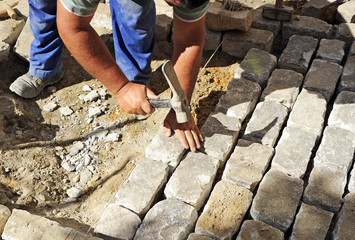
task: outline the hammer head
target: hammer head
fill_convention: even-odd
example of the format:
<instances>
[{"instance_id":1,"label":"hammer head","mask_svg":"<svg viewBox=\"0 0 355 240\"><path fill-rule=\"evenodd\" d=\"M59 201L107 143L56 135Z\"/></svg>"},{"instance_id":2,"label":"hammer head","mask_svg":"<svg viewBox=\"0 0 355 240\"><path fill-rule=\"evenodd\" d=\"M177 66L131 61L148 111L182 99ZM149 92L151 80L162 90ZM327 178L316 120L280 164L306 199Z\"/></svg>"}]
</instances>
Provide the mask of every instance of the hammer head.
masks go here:
<instances>
[{"instance_id":1,"label":"hammer head","mask_svg":"<svg viewBox=\"0 0 355 240\"><path fill-rule=\"evenodd\" d=\"M189 121L192 117L189 102L187 98L185 93L181 87L180 83L175 72L172 64L170 60L168 60L163 64L162 69L162 71L169 85L172 92L172 96L171 101L172 109L175 111L178 123L183 123Z\"/></svg>"}]
</instances>

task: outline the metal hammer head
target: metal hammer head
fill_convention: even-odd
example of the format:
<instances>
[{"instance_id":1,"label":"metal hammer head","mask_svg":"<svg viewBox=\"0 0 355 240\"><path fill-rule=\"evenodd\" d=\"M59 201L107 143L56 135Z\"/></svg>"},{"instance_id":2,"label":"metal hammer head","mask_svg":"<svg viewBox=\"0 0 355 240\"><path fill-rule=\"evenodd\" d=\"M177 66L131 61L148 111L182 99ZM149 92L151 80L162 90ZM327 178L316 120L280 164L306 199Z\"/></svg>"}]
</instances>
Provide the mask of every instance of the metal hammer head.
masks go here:
<instances>
[{"instance_id":1,"label":"metal hammer head","mask_svg":"<svg viewBox=\"0 0 355 240\"><path fill-rule=\"evenodd\" d=\"M171 101L172 109L175 111L178 124L179 123L183 123L189 121L192 117L189 102L187 98L185 93L181 87L180 83L175 72L172 64L170 60L167 60L163 65L162 67L162 71L169 85L172 92L172 96Z\"/></svg>"}]
</instances>

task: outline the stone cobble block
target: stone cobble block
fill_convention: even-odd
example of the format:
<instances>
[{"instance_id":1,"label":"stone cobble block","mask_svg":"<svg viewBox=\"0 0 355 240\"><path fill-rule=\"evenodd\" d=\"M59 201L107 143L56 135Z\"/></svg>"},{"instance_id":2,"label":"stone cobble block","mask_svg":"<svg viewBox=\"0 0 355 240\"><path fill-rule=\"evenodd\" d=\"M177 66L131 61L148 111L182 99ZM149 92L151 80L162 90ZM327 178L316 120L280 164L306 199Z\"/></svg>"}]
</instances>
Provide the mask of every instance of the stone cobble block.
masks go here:
<instances>
[{"instance_id":1,"label":"stone cobble block","mask_svg":"<svg viewBox=\"0 0 355 240\"><path fill-rule=\"evenodd\" d=\"M242 186L254 192L255 187L259 184L270 162L274 152L273 148L269 146L264 146L258 143L254 143L241 139L240 139L230 158L228 160L224 169L222 179L224 180L233 182Z\"/></svg>"},{"instance_id":2,"label":"stone cobble block","mask_svg":"<svg viewBox=\"0 0 355 240\"><path fill-rule=\"evenodd\" d=\"M317 140L317 136L314 133L303 130L296 126L289 126L284 129L275 150L275 155L272 161L272 168L283 172L292 176L302 178L306 172L308 164L311 158L312 152Z\"/></svg>"},{"instance_id":3,"label":"stone cobble block","mask_svg":"<svg viewBox=\"0 0 355 240\"><path fill-rule=\"evenodd\" d=\"M323 95L325 99L329 102L333 95L339 79L342 73L343 67L338 64L324 60L319 59L315 59L305 77L303 88L308 90L317 92Z\"/></svg>"},{"instance_id":4,"label":"stone cobble block","mask_svg":"<svg viewBox=\"0 0 355 240\"><path fill-rule=\"evenodd\" d=\"M197 212L195 208L178 200L174 199L167 199L157 203L151 208L146 215L142 223L138 229L134 238L136 240L162 240L171 239L182 240L187 238L190 232L192 232L195 223L198 216Z\"/></svg>"},{"instance_id":5,"label":"stone cobble block","mask_svg":"<svg viewBox=\"0 0 355 240\"><path fill-rule=\"evenodd\" d=\"M325 239L332 220L334 214L314 206L302 203L301 207L296 217L292 232L290 239L293 240L316 239Z\"/></svg>"},{"instance_id":6,"label":"stone cobble block","mask_svg":"<svg viewBox=\"0 0 355 240\"><path fill-rule=\"evenodd\" d=\"M220 161L222 166L232 150L233 150L241 128L241 124L239 119L231 117L219 112L213 112L207 119L201 130L202 135L204 136L203 149L208 155L217 159Z\"/></svg>"},{"instance_id":7,"label":"stone cobble block","mask_svg":"<svg viewBox=\"0 0 355 240\"><path fill-rule=\"evenodd\" d=\"M275 36L278 34L281 28L281 23L280 21L268 19L263 17L262 14L262 8L259 8L254 10L254 18L251 27L256 29L260 29L272 32L274 35Z\"/></svg>"},{"instance_id":8,"label":"stone cobble block","mask_svg":"<svg viewBox=\"0 0 355 240\"><path fill-rule=\"evenodd\" d=\"M255 106L259 98L261 91L261 87L256 83L243 79L234 79L229 83L227 93L220 98L218 103L214 111L223 113L230 117L234 117L240 120L241 124L250 113L251 113Z\"/></svg>"},{"instance_id":9,"label":"stone cobble block","mask_svg":"<svg viewBox=\"0 0 355 240\"><path fill-rule=\"evenodd\" d=\"M24 0L20 0L18 4L12 8L17 12L17 14L20 16L26 17L24 18L27 19L29 15L29 6L28 1Z\"/></svg>"},{"instance_id":10,"label":"stone cobble block","mask_svg":"<svg viewBox=\"0 0 355 240\"><path fill-rule=\"evenodd\" d=\"M269 78L267 86L264 90L261 96L261 101L275 101L280 103L287 107L290 112L296 100L300 90L301 85L303 81L303 75L292 70L282 69L275 69L272 73L270 78Z\"/></svg>"},{"instance_id":11,"label":"stone cobble block","mask_svg":"<svg viewBox=\"0 0 355 240\"><path fill-rule=\"evenodd\" d=\"M214 51L219 47L222 40L222 32L218 31L216 31L210 30L206 28L205 31L205 37L204 50L209 51Z\"/></svg>"},{"instance_id":12,"label":"stone cobble block","mask_svg":"<svg viewBox=\"0 0 355 240\"><path fill-rule=\"evenodd\" d=\"M302 6L301 15L308 16L316 18L321 18L325 12L328 7L338 4L336 0L314 0L308 2Z\"/></svg>"},{"instance_id":13,"label":"stone cobble block","mask_svg":"<svg viewBox=\"0 0 355 240\"><path fill-rule=\"evenodd\" d=\"M348 185L348 191L351 193L355 193L355 167L353 167L353 168L350 175L350 179Z\"/></svg>"},{"instance_id":14,"label":"stone cobble block","mask_svg":"<svg viewBox=\"0 0 355 240\"><path fill-rule=\"evenodd\" d=\"M166 15L157 15L156 17L155 40L158 41L168 41L172 27L172 18L171 18Z\"/></svg>"},{"instance_id":15,"label":"stone cobble block","mask_svg":"<svg viewBox=\"0 0 355 240\"><path fill-rule=\"evenodd\" d=\"M355 92L346 91L342 91L337 97L334 103L333 108L330 114L328 121L328 125L345 129L355 133Z\"/></svg>"},{"instance_id":16,"label":"stone cobble block","mask_svg":"<svg viewBox=\"0 0 355 240\"><path fill-rule=\"evenodd\" d=\"M348 172L353 164L354 144L355 137L353 133L347 130L332 126L327 126L324 131L321 143L317 151L316 155L314 159L314 166L323 165L336 168Z\"/></svg>"},{"instance_id":17,"label":"stone cobble block","mask_svg":"<svg viewBox=\"0 0 355 240\"><path fill-rule=\"evenodd\" d=\"M7 222L4 229L2 236L1 236L3 240L37 240L41 239L46 229L52 226L58 225L58 222L52 221L40 216L34 215L24 210L16 209L12 209L12 213Z\"/></svg>"},{"instance_id":18,"label":"stone cobble block","mask_svg":"<svg viewBox=\"0 0 355 240\"><path fill-rule=\"evenodd\" d=\"M345 42L340 40L334 39L322 39L319 44L319 47L316 54L316 58L317 58L325 60L339 64L341 64L342 61L345 54Z\"/></svg>"},{"instance_id":19,"label":"stone cobble block","mask_svg":"<svg viewBox=\"0 0 355 240\"><path fill-rule=\"evenodd\" d=\"M288 22L285 22L282 28L282 37L283 41L287 41L292 35L298 35L309 36L317 39L321 39L325 38L327 39L332 38L332 25L320 19L312 17L306 16L295 16L293 20Z\"/></svg>"},{"instance_id":20,"label":"stone cobble block","mask_svg":"<svg viewBox=\"0 0 355 240\"><path fill-rule=\"evenodd\" d=\"M303 200L305 203L317 206L329 211L331 211L335 213L339 211L342 203L342 196L344 192L347 181L347 173L341 170L335 168L331 166L315 166L312 170L309 179L309 181L304 193Z\"/></svg>"},{"instance_id":21,"label":"stone cobble block","mask_svg":"<svg viewBox=\"0 0 355 240\"><path fill-rule=\"evenodd\" d=\"M290 114L287 122L287 126L296 126L300 128L303 128L317 135L318 139L321 135L323 130L324 122L325 115L327 107L327 102L321 94L303 89L302 90L298 97Z\"/></svg>"},{"instance_id":22,"label":"stone cobble block","mask_svg":"<svg viewBox=\"0 0 355 240\"><path fill-rule=\"evenodd\" d=\"M87 234L81 233L71 228L56 225L50 227L46 229L41 239L42 240L47 240L51 239L60 240L104 240L101 238L95 237Z\"/></svg>"},{"instance_id":23,"label":"stone cobble block","mask_svg":"<svg viewBox=\"0 0 355 240\"><path fill-rule=\"evenodd\" d=\"M0 41L0 63L8 60L8 57L10 53L10 45L4 42Z\"/></svg>"},{"instance_id":24,"label":"stone cobble block","mask_svg":"<svg viewBox=\"0 0 355 240\"><path fill-rule=\"evenodd\" d=\"M34 38L33 34L30 27L30 21L26 21L26 23L19 36L14 47L14 51L19 57L28 62L30 61L30 50L31 44Z\"/></svg>"},{"instance_id":25,"label":"stone cobble block","mask_svg":"<svg viewBox=\"0 0 355 240\"><path fill-rule=\"evenodd\" d=\"M294 35L290 37L286 47L283 51L278 61L279 68L288 69L293 70L300 73L304 75L307 71L309 67L312 57L316 51L317 46L319 41L315 38L307 36Z\"/></svg>"},{"instance_id":26,"label":"stone cobble block","mask_svg":"<svg viewBox=\"0 0 355 240\"><path fill-rule=\"evenodd\" d=\"M97 235L104 238L110 237L116 239L133 239L134 236L137 229L141 223L141 220L138 215L127 209L121 206L116 203L112 203L107 205L98 222L94 230Z\"/></svg>"},{"instance_id":27,"label":"stone cobble block","mask_svg":"<svg viewBox=\"0 0 355 240\"><path fill-rule=\"evenodd\" d=\"M269 146L274 147L279 135L280 131L285 120L288 114L288 111L286 107L279 103L274 101L265 101L257 104L257 105L242 137L243 139Z\"/></svg>"},{"instance_id":28,"label":"stone cobble block","mask_svg":"<svg viewBox=\"0 0 355 240\"><path fill-rule=\"evenodd\" d=\"M242 59L244 58L250 49L255 48L268 52L271 52L274 39L274 36L272 32L260 29L250 28L248 32L234 31L229 31L224 34L223 39L222 47L222 51L232 56Z\"/></svg>"},{"instance_id":29,"label":"stone cobble block","mask_svg":"<svg viewBox=\"0 0 355 240\"><path fill-rule=\"evenodd\" d=\"M202 234L191 233L188 238L187 240L212 240L214 239L207 236L201 235Z\"/></svg>"},{"instance_id":30,"label":"stone cobble block","mask_svg":"<svg viewBox=\"0 0 355 240\"><path fill-rule=\"evenodd\" d=\"M186 157L181 161L179 165L170 178L165 188L164 193L167 198L173 198L178 199L184 202L193 206L198 210L202 207L208 197L212 187L218 168L220 164L220 161L205 154L201 153L197 153L189 152Z\"/></svg>"},{"instance_id":31,"label":"stone cobble block","mask_svg":"<svg viewBox=\"0 0 355 240\"><path fill-rule=\"evenodd\" d=\"M257 83L263 88L267 85L268 79L272 71L276 68L277 64L277 58L273 55L265 51L255 48L251 48L247 54L237 68L234 78L239 79L243 78Z\"/></svg>"},{"instance_id":32,"label":"stone cobble block","mask_svg":"<svg viewBox=\"0 0 355 240\"><path fill-rule=\"evenodd\" d=\"M134 212L140 216L143 216L149 209L153 203L163 186L167 182L168 174L168 166L162 162L145 158L140 159L128 178L122 185L115 195L116 201L118 204L127 208Z\"/></svg>"},{"instance_id":33,"label":"stone cobble block","mask_svg":"<svg viewBox=\"0 0 355 240\"><path fill-rule=\"evenodd\" d=\"M167 137L161 129L156 136L152 139L151 143L147 146L145 150L145 154L146 158L160 161L169 165L171 171L176 168L182 157L186 151L186 150L179 141L175 134L173 137Z\"/></svg>"},{"instance_id":34,"label":"stone cobble block","mask_svg":"<svg viewBox=\"0 0 355 240\"><path fill-rule=\"evenodd\" d=\"M353 226L354 226L355 218L355 193L350 193L345 196L344 200L344 204L342 207L341 211L338 213L337 218L337 222L334 230L332 234L334 240L352 239L354 238L355 230Z\"/></svg>"},{"instance_id":35,"label":"stone cobble block","mask_svg":"<svg viewBox=\"0 0 355 240\"><path fill-rule=\"evenodd\" d=\"M276 170L271 169L264 177L254 198L250 213L253 219L264 222L284 232L288 230L292 223L303 191L303 180L295 177L291 177L286 174Z\"/></svg>"},{"instance_id":36,"label":"stone cobble block","mask_svg":"<svg viewBox=\"0 0 355 240\"><path fill-rule=\"evenodd\" d=\"M23 19L15 20L17 19L5 19L7 20L0 21L0 30L1 28L0 35L0 41L2 41L10 45L13 45L16 41L22 30L25 24L25 20Z\"/></svg>"},{"instance_id":37,"label":"stone cobble block","mask_svg":"<svg viewBox=\"0 0 355 240\"><path fill-rule=\"evenodd\" d=\"M341 40L346 42L346 49L349 48L355 39L355 23L340 23L334 38L337 39Z\"/></svg>"},{"instance_id":38,"label":"stone cobble block","mask_svg":"<svg viewBox=\"0 0 355 240\"><path fill-rule=\"evenodd\" d=\"M337 90L338 92L345 91L355 91L355 56L349 56L347 60L344 67L343 71Z\"/></svg>"},{"instance_id":39,"label":"stone cobble block","mask_svg":"<svg viewBox=\"0 0 355 240\"><path fill-rule=\"evenodd\" d=\"M246 220L243 224L237 237L236 240L271 240L269 239L278 240L283 240L284 238L284 233L278 229L271 226L263 222L259 221L250 220Z\"/></svg>"},{"instance_id":40,"label":"stone cobble block","mask_svg":"<svg viewBox=\"0 0 355 240\"><path fill-rule=\"evenodd\" d=\"M348 57L355 55L355 41L353 41L350 48L348 53Z\"/></svg>"},{"instance_id":41,"label":"stone cobble block","mask_svg":"<svg viewBox=\"0 0 355 240\"><path fill-rule=\"evenodd\" d=\"M237 11L229 11L225 8L223 3L215 1L216 2L211 2L208 8L206 15L206 25L209 29L217 31L221 31L238 30L248 32L253 20L253 9L245 9Z\"/></svg>"},{"instance_id":42,"label":"stone cobble block","mask_svg":"<svg viewBox=\"0 0 355 240\"><path fill-rule=\"evenodd\" d=\"M5 206L4 205L0 205L0 237L3 232L5 225L8 219L11 215L11 213L10 209L9 209Z\"/></svg>"},{"instance_id":43,"label":"stone cobble block","mask_svg":"<svg viewBox=\"0 0 355 240\"><path fill-rule=\"evenodd\" d=\"M337 9L336 20L340 23L354 23L355 21L355 2L351 1L349 1L339 5Z\"/></svg>"},{"instance_id":44,"label":"stone cobble block","mask_svg":"<svg viewBox=\"0 0 355 240\"><path fill-rule=\"evenodd\" d=\"M206 205L196 224L195 231L197 233L208 236L214 239L230 239L237 232L248 209L252 200L252 193L247 189L236 184L222 180L216 184Z\"/></svg>"}]
</instances>

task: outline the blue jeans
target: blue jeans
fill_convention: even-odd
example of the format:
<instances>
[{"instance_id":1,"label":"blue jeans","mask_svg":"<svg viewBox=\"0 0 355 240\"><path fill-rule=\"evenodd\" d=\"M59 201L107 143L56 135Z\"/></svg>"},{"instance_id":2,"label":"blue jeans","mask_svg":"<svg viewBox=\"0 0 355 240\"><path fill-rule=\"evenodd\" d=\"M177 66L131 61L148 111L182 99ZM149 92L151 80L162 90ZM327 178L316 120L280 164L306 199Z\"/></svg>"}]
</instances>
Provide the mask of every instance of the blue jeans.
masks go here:
<instances>
[{"instance_id":1,"label":"blue jeans","mask_svg":"<svg viewBox=\"0 0 355 240\"><path fill-rule=\"evenodd\" d=\"M155 32L155 5L154 0L111 0L110 3L112 19L114 44L116 61L128 79L128 80L148 86L151 75L151 69L150 65L154 46ZM63 43L59 36L56 24L56 1L50 0L29 0L30 12L29 16L30 18L31 29L35 38L31 46L31 51L30 74L36 77L43 78L52 77L62 70L62 65Z\"/></svg>"}]
</instances>

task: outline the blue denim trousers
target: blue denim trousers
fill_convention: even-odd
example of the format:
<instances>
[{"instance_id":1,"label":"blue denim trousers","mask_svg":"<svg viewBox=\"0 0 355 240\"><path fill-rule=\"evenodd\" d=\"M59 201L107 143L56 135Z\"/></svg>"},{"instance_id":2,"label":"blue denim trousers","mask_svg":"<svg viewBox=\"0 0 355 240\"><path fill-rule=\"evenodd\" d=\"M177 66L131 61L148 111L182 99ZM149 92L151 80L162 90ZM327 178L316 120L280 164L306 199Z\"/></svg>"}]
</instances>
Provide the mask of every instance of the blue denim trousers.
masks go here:
<instances>
[{"instance_id":1,"label":"blue denim trousers","mask_svg":"<svg viewBox=\"0 0 355 240\"><path fill-rule=\"evenodd\" d=\"M143 84L148 86L151 75L151 69L150 65L154 46L155 32L155 5L154 0L111 0L110 3L112 19L115 54L116 62L129 80L138 83ZM29 0L30 11L29 12L30 24L34 37L31 48L30 74L36 77L43 78L52 77L62 70L62 65L63 43L59 36L56 24L56 1L50 0Z\"/></svg>"}]
</instances>

